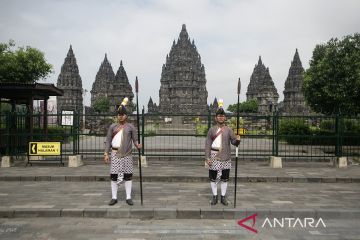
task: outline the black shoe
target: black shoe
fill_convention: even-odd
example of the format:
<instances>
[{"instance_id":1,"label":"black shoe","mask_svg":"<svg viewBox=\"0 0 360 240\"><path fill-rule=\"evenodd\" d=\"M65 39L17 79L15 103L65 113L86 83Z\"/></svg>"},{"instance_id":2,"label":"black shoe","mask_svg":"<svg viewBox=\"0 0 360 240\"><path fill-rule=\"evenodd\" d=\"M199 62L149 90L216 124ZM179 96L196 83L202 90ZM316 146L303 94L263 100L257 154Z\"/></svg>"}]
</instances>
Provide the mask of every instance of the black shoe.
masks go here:
<instances>
[{"instance_id":1,"label":"black shoe","mask_svg":"<svg viewBox=\"0 0 360 240\"><path fill-rule=\"evenodd\" d=\"M111 201L107 204L111 206L116 204L118 202L117 199L111 199Z\"/></svg>"},{"instance_id":2,"label":"black shoe","mask_svg":"<svg viewBox=\"0 0 360 240\"><path fill-rule=\"evenodd\" d=\"M215 196L216 195L212 196L212 199L210 203L212 204L210 205L216 205L218 201L218 196L217 195Z\"/></svg>"},{"instance_id":3,"label":"black shoe","mask_svg":"<svg viewBox=\"0 0 360 240\"><path fill-rule=\"evenodd\" d=\"M133 199L126 199L126 203L131 206L134 205L133 201L131 200Z\"/></svg>"},{"instance_id":4,"label":"black shoe","mask_svg":"<svg viewBox=\"0 0 360 240\"><path fill-rule=\"evenodd\" d=\"M221 196L221 203L226 206L228 206L228 202L225 196Z\"/></svg>"}]
</instances>

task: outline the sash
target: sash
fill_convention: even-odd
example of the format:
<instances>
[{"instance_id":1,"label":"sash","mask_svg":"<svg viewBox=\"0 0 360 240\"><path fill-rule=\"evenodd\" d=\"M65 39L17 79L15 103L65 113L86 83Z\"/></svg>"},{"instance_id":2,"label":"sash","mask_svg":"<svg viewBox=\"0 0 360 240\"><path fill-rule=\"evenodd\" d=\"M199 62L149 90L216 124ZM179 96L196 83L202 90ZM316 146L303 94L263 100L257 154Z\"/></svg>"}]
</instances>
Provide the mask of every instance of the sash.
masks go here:
<instances>
[{"instance_id":1,"label":"sash","mask_svg":"<svg viewBox=\"0 0 360 240\"><path fill-rule=\"evenodd\" d=\"M124 128L126 124L122 125L124 126L118 126L115 131L115 132L112 133L112 140L119 131L120 133L120 130Z\"/></svg>"},{"instance_id":2,"label":"sash","mask_svg":"<svg viewBox=\"0 0 360 240\"><path fill-rule=\"evenodd\" d=\"M214 137L212 137L212 141L213 141L223 132L223 128L225 127L223 127L219 130L221 131L218 131Z\"/></svg>"}]
</instances>

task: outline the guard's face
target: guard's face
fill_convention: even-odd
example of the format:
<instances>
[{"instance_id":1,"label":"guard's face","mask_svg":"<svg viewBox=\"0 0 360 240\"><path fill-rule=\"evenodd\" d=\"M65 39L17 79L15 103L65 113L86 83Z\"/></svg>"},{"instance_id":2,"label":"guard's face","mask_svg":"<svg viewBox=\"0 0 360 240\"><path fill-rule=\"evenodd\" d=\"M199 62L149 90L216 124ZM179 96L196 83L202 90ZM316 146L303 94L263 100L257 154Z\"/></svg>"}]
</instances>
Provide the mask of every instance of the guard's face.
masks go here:
<instances>
[{"instance_id":1,"label":"guard's face","mask_svg":"<svg viewBox=\"0 0 360 240\"><path fill-rule=\"evenodd\" d=\"M118 114L118 119L120 123L122 123L126 121L127 119L127 115L125 114Z\"/></svg>"},{"instance_id":2,"label":"guard's face","mask_svg":"<svg viewBox=\"0 0 360 240\"><path fill-rule=\"evenodd\" d=\"M215 119L217 123L222 124L226 121L226 116L222 114L220 114L216 116Z\"/></svg>"}]
</instances>

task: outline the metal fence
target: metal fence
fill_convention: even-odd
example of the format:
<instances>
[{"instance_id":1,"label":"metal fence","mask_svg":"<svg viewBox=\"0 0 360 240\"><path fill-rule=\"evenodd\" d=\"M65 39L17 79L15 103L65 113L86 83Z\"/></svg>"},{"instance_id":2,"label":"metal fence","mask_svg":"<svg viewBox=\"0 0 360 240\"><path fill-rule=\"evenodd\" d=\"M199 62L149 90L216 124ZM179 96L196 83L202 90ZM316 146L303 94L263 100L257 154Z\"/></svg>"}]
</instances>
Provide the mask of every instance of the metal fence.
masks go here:
<instances>
[{"instance_id":1,"label":"metal fence","mask_svg":"<svg viewBox=\"0 0 360 240\"><path fill-rule=\"evenodd\" d=\"M351 157L360 157L360 117L326 116L280 116L275 113L271 115L241 114L239 129L236 131L236 116L228 116L227 123L235 132L239 131L242 139L239 149L240 157L247 159L267 158L271 156L279 156L286 159L305 160L331 160L336 157L344 156ZM102 159L105 138L108 126L116 121L116 117L111 115L48 115L46 122L43 114L31 114L10 113L0 115L0 147L1 155L26 155L28 151L28 142L33 141L62 141L62 152L63 156L78 154L90 159ZM213 115L178 115L174 114L162 115L147 114L143 112L140 116L140 125L141 141L143 145L142 154L146 156L161 157L203 158L205 140L208 129L215 123ZM136 115L130 115L128 120L136 126Z\"/></svg>"}]
</instances>

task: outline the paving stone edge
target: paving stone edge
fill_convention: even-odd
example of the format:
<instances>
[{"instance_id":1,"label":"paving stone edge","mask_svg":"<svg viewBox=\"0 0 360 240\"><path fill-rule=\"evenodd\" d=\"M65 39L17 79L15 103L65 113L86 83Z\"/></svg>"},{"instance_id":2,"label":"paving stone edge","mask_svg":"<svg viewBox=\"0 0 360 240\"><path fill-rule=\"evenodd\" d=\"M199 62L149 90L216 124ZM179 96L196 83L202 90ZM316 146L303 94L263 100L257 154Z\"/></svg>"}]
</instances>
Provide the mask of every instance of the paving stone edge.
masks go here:
<instances>
[{"instance_id":1,"label":"paving stone edge","mask_svg":"<svg viewBox=\"0 0 360 240\"><path fill-rule=\"evenodd\" d=\"M360 177L351 178L343 177L281 177L258 177L251 176L247 177L238 177L238 182L243 183L247 182L256 183L282 182L311 183L360 183ZM57 181L64 182L62 181L75 182L83 182L104 181L108 181L110 176L102 175L100 176L0 176L0 181ZM187 178L176 176L143 176L143 182L209 182L208 177L185 177ZM139 176L134 176L134 181L139 181ZM234 179L233 177L229 178L233 181Z\"/></svg>"},{"instance_id":2,"label":"paving stone edge","mask_svg":"<svg viewBox=\"0 0 360 240\"><path fill-rule=\"evenodd\" d=\"M253 208L243 209L223 208L225 209L199 208L160 208L138 207L131 207L129 208L86 208L60 209L56 208L52 209L46 208L36 208L0 209L0 218L55 217L72 217L95 218L125 218L148 219L236 219L240 220L256 213L258 218L262 219L269 218L322 218L323 220L338 219L360 219L360 208L350 209L257 209Z\"/></svg>"}]
</instances>

